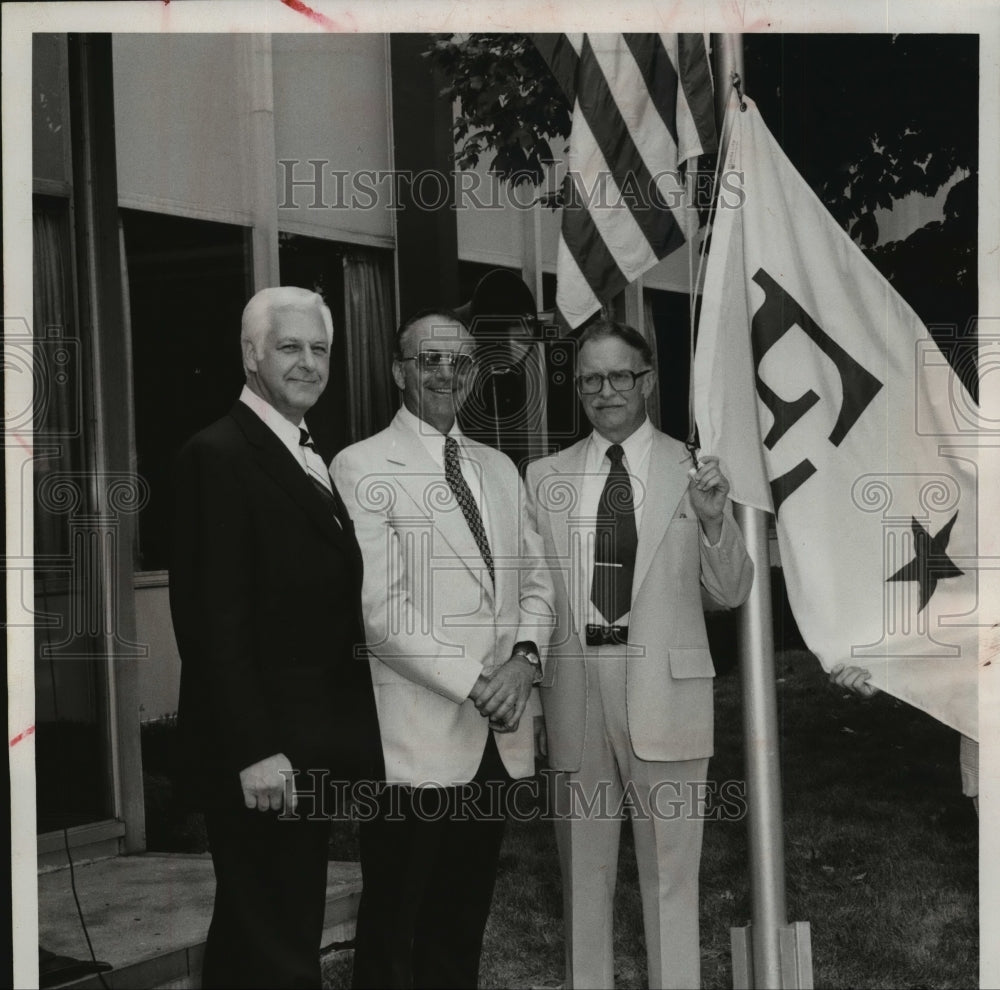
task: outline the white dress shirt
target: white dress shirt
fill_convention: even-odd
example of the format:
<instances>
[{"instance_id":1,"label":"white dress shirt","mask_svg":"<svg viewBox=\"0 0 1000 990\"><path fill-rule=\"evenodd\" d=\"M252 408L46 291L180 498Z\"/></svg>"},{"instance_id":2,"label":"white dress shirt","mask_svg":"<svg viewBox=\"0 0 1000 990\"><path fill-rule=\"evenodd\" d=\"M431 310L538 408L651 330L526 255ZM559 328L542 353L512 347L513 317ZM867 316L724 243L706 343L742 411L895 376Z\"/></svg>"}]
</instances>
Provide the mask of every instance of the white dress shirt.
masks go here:
<instances>
[{"instance_id":1,"label":"white dress shirt","mask_svg":"<svg viewBox=\"0 0 1000 990\"><path fill-rule=\"evenodd\" d=\"M297 425L293 424L280 413L269 403L245 385L239 398L246 405L263 421L286 447L307 474L325 486L332 494L332 485L327 467L316 450L302 446L300 442L300 428L307 429L303 420Z\"/></svg>"},{"instance_id":2,"label":"white dress shirt","mask_svg":"<svg viewBox=\"0 0 1000 990\"><path fill-rule=\"evenodd\" d=\"M458 447L458 459L460 471L474 498L490 545L494 545L490 528L488 511L485 496L485 488L486 480L479 462L469 457L465 449L466 440L456 421L447 435L456 440ZM400 408L400 415L405 425L417 434L431 458L440 469L443 477L445 469L444 450L445 435L412 413L404 404Z\"/></svg>"}]
</instances>

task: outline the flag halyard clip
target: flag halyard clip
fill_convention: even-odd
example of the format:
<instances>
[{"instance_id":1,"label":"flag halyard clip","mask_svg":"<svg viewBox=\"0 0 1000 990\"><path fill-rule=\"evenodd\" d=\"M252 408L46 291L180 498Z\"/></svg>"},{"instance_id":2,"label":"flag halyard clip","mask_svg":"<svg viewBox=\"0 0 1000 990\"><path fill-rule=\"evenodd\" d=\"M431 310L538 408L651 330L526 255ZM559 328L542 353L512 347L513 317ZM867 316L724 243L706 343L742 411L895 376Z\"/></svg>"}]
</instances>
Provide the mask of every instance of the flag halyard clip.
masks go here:
<instances>
[{"instance_id":1,"label":"flag halyard clip","mask_svg":"<svg viewBox=\"0 0 1000 990\"><path fill-rule=\"evenodd\" d=\"M735 71L731 73L731 85L735 88L739 101L739 107L741 112L745 112L747 108L742 89L742 80L739 74Z\"/></svg>"}]
</instances>

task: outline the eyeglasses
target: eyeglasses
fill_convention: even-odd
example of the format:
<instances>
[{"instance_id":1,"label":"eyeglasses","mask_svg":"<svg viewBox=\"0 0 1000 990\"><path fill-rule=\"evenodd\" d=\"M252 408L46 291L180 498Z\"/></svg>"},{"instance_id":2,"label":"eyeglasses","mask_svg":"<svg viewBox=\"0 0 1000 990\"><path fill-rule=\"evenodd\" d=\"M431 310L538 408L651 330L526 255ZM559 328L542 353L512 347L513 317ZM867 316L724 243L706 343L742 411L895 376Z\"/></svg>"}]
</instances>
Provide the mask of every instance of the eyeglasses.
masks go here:
<instances>
[{"instance_id":1,"label":"eyeglasses","mask_svg":"<svg viewBox=\"0 0 1000 990\"><path fill-rule=\"evenodd\" d=\"M455 374L465 374L472 368L473 359L470 355L454 351L422 350L415 356L399 358L401 362L415 362L420 371L428 372L447 367L452 367Z\"/></svg>"},{"instance_id":2,"label":"eyeglasses","mask_svg":"<svg viewBox=\"0 0 1000 990\"><path fill-rule=\"evenodd\" d=\"M633 390L638 379L652 371L652 369L648 369L638 372L634 372L626 370L613 371L606 375L596 373L577 376L575 380L578 391L581 395L591 395L601 393L605 379L609 382L613 390L620 393Z\"/></svg>"}]
</instances>

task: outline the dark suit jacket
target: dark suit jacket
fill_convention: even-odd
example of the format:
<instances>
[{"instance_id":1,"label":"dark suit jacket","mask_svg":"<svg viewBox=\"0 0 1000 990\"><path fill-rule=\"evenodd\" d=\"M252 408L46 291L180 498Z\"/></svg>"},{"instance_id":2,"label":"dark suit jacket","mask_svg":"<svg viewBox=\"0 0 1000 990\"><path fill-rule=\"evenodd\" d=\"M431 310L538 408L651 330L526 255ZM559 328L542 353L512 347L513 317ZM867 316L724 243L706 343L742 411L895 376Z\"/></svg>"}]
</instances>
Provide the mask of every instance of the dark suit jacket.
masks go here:
<instances>
[{"instance_id":1,"label":"dark suit jacket","mask_svg":"<svg viewBox=\"0 0 1000 990\"><path fill-rule=\"evenodd\" d=\"M332 781L378 778L383 774L381 747L360 611L362 561L350 520L340 529L328 504L284 445L253 411L238 400L227 415L195 436L179 453L176 468L175 518L170 575L171 612L182 664L178 722L182 755L182 777L190 798L201 807L242 805L239 770L282 751L296 770L329 770Z\"/></svg>"}]
</instances>

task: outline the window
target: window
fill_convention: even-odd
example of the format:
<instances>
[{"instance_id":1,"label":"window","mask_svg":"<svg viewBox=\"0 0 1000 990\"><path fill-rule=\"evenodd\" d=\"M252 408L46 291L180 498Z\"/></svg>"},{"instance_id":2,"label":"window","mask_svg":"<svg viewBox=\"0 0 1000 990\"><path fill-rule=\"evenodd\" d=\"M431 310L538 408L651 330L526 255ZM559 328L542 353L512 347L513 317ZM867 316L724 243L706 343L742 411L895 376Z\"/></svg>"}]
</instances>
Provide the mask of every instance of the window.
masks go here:
<instances>
[{"instance_id":1,"label":"window","mask_svg":"<svg viewBox=\"0 0 1000 990\"><path fill-rule=\"evenodd\" d=\"M94 467L90 409L90 341L81 340L75 316L68 200L36 196L33 220L35 360L34 543L36 564L34 574L37 825L40 834L112 817L107 670L104 662L102 560L105 547L92 524Z\"/></svg>"},{"instance_id":2,"label":"window","mask_svg":"<svg viewBox=\"0 0 1000 990\"><path fill-rule=\"evenodd\" d=\"M327 387L307 417L309 426L319 448L328 454L338 451L350 442L347 355L344 328L344 294L343 271L344 246L337 243L303 236L281 233L279 237L280 283L284 286L297 286L315 291L322 295L331 312L335 330L330 357L330 372Z\"/></svg>"},{"instance_id":3,"label":"window","mask_svg":"<svg viewBox=\"0 0 1000 990\"><path fill-rule=\"evenodd\" d=\"M175 455L188 438L226 413L238 397L244 382L239 341L241 312L250 294L248 228L133 210L122 210L128 285L133 368L137 469L150 485L150 500L140 514L136 570L151 571L167 569L171 510L171 470Z\"/></svg>"},{"instance_id":4,"label":"window","mask_svg":"<svg viewBox=\"0 0 1000 990\"><path fill-rule=\"evenodd\" d=\"M661 429L675 438L684 441L688 435L690 376L690 297L686 294L657 290L645 290L647 318L652 313L652 323L656 336Z\"/></svg>"},{"instance_id":5,"label":"window","mask_svg":"<svg viewBox=\"0 0 1000 990\"><path fill-rule=\"evenodd\" d=\"M320 292L330 309L335 328L328 385L307 418L320 450L330 457L349 444L372 435L387 426L399 405L398 393L390 375L395 326L392 253L388 251L285 233L279 235L280 284L298 286Z\"/></svg>"}]
</instances>

